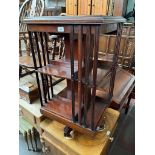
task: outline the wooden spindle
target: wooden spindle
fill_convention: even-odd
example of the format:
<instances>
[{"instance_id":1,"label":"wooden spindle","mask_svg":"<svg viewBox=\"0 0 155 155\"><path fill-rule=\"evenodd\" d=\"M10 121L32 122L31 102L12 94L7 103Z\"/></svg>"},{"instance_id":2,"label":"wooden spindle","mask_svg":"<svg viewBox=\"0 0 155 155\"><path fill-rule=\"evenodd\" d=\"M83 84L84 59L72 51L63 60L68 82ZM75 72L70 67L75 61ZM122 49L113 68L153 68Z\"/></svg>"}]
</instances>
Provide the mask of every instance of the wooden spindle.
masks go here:
<instances>
[{"instance_id":1,"label":"wooden spindle","mask_svg":"<svg viewBox=\"0 0 155 155\"><path fill-rule=\"evenodd\" d=\"M40 33L41 42L42 52L44 64L45 66L47 64L46 60L48 61L48 57L47 60L46 57L48 54L48 47L46 47L47 45L47 43L45 39L44 41L45 37L45 33L43 36L43 33ZM47 74L46 76L45 74L44 83L46 83L44 87L45 87L44 91L45 89L45 95L47 93L49 101L50 99L49 86ZM45 44L44 42L45 40ZM45 50L46 48L46 52ZM46 54L47 52L47 55Z\"/></svg>"},{"instance_id":2,"label":"wooden spindle","mask_svg":"<svg viewBox=\"0 0 155 155\"><path fill-rule=\"evenodd\" d=\"M35 41L37 50L38 55L39 65L41 67L42 67L42 63L41 58L39 47L38 41L38 37L36 32L34 32L35 39L36 43Z\"/></svg>"},{"instance_id":3,"label":"wooden spindle","mask_svg":"<svg viewBox=\"0 0 155 155\"><path fill-rule=\"evenodd\" d=\"M49 56L48 45L48 41L47 34L48 33L44 32L45 43L45 47L46 53L45 51L47 58L47 62L49 65Z\"/></svg>"},{"instance_id":4,"label":"wooden spindle","mask_svg":"<svg viewBox=\"0 0 155 155\"><path fill-rule=\"evenodd\" d=\"M95 29L94 38L94 46L93 59L94 57L93 62L93 79L92 88L91 103L91 129L94 130L94 113L95 105L94 107L95 103L96 91L96 86L97 70L98 55L99 45L99 26L97 26L93 29Z\"/></svg>"},{"instance_id":5,"label":"wooden spindle","mask_svg":"<svg viewBox=\"0 0 155 155\"><path fill-rule=\"evenodd\" d=\"M81 126L81 110L82 106L81 108L82 96L82 32L83 34L82 26L78 26L78 32L79 30L78 35L78 107L79 105L78 112L78 121Z\"/></svg>"},{"instance_id":6,"label":"wooden spindle","mask_svg":"<svg viewBox=\"0 0 155 155\"><path fill-rule=\"evenodd\" d=\"M46 66L46 60L44 48L43 37L43 35L41 31L40 33L41 45L42 50L42 54L43 58L44 66Z\"/></svg>"},{"instance_id":7,"label":"wooden spindle","mask_svg":"<svg viewBox=\"0 0 155 155\"><path fill-rule=\"evenodd\" d=\"M56 48L56 46L57 38L52 39L54 40L53 51L52 60L55 60Z\"/></svg>"},{"instance_id":8,"label":"wooden spindle","mask_svg":"<svg viewBox=\"0 0 155 155\"><path fill-rule=\"evenodd\" d=\"M32 33L30 32L28 32L29 36L31 51L33 59L34 67L36 71L37 69L37 65L34 51L32 39ZM38 72L34 72L36 73L36 78L38 87L40 102L41 102L41 106L43 106L42 96L41 92L40 83L39 79Z\"/></svg>"},{"instance_id":9,"label":"wooden spindle","mask_svg":"<svg viewBox=\"0 0 155 155\"><path fill-rule=\"evenodd\" d=\"M72 99L72 119L74 123L75 121L75 92L74 88L75 90L74 85L74 26L71 26L70 33L70 56L71 70L71 85Z\"/></svg>"},{"instance_id":10,"label":"wooden spindle","mask_svg":"<svg viewBox=\"0 0 155 155\"><path fill-rule=\"evenodd\" d=\"M88 103L88 99L89 95L88 97L89 90L88 85L89 87L89 69L90 71L89 67L90 61L89 62L90 58L90 42L91 34L91 30L90 26L88 27L87 25L86 29L87 33L86 31L86 47L84 55L85 55L85 82L84 91L85 89L84 98L84 126L87 127L87 113Z\"/></svg>"}]
</instances>

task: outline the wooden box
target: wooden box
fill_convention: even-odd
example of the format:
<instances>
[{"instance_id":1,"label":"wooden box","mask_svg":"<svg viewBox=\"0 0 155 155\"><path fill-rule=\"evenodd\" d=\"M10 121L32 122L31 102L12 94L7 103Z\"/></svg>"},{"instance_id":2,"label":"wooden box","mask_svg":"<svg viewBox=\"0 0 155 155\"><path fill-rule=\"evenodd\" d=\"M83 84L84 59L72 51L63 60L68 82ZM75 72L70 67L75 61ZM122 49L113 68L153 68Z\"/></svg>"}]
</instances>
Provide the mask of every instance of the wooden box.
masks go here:
<instances>
[{"instance_id":1,"label":"wooden box","mask_svg":"<svg viewBox=\"0 0 155 155\"><path fill-rule=\"evenodd\" d=\"M36 100L39 96L38 92L38 88L33 84L31 83L27 83L19 87L20 98L24 99L25 100L29 103L32 104L32 102Z\"/></svg>"}]
</instances>

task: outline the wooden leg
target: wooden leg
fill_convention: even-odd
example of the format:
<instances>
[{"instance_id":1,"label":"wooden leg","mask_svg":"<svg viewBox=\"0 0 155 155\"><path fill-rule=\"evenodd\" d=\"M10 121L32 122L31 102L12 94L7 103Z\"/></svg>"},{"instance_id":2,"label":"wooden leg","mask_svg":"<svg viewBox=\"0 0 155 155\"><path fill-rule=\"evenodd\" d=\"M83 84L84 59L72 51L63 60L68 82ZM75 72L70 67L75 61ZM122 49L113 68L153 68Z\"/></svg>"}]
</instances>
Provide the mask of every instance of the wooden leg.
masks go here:
<instances>
[{"instance_id":1,"label":"wooden leg","mask_svg":"<svg viewBox=\"0 0 155 155\"><path fill-rule=\"evenodd\" d=\"M33 144L32 135L31 133L31 129L28 130L29 135L32 148L33 151L35 151Z\"/></svg>"},{"instance_id":2,"label":"wooden leg","mask_svg":"<svg viewBox=\"0 0 155 155\"><path fill-rule=\"evenodd\" d=\"M24 138L27 145L28 150L30 151L32 149L29 148L28 137L26 130L24 133Z\"/></svg>"}]
</instances>

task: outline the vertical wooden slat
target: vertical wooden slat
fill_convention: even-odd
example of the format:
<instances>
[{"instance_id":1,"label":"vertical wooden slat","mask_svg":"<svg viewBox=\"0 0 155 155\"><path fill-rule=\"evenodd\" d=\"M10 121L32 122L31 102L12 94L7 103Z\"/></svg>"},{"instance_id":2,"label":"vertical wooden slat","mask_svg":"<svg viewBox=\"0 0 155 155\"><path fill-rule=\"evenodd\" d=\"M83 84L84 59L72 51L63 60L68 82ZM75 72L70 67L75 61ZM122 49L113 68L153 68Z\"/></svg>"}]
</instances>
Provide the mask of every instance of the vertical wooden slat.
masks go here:
<instances>
[{"instance_id":1,"label":"vertical wooden slat","mask_svg":"<svg viewBox=\"0 0 155 155\"><path fill-rule=\"evenodd\" d=\"M54 40L54 46L53 51L52 60L55 60L56 49L57 51L56 46L57 38L52 39Z\"/></svg>"},{"instance_id":2,"label":"vertical wooden slat","mask_svg":"<svg viewBox=\"0 0 155 155\"><path fill-rule=\"evenodd\" d=\"M37 67L35 55L33 46L32 37L32 33L30 32L28 32L29 36L30 43L32 56L33 57L34 67L36 71L37 69ZM42 96L41 91L39 77L37 71L36 74L36 78L39 92L39 96L41 104L42 107L43 105Z\"/></svg>"},{"instance_id":3,"label":"vertical wooden slat","mask_svg":"<svg viewBox=\"0 0 155 155\"><path fill-rule=\"evenodd\" d=\"M40 52L38 42L38 37L36 32L34 32L36 44L37 52L38 54L39 66L42 67L42 64Z\"/></svg>"},{"instance_id":4,"label":"vertical wooden slat","mask_svg":"<svg viewBox=\"0 0 155 155\"><path fill-rule=\"evenodd\" d=\"M99 26L95 26L97 27L93 27L95 28L94 41L94 46L93 59L94 57L93 62L93 81L92 88L91 103L91 129L94 130L94 113L95 105L94 107L95 102L96 92L96 86L97 70L98 55L99 45Z\"/></svg>"},{"instance_id":5,"label":"vertical wooden slat","mask_svg":"<svg viewBox=\"0 0 155 155\"><path fill-rule=\"evenodd\" d=\"M78 114L78 119L80 126L81 124L81 109L82 95L82 90L81 92L82 88L82 33L83 29L82 31L82 26L78 26L78 107L79 105Z\"/></svg>"},{"instance_id":6,"label":"vertical wooden slat","mask_svg":"<svg viewBox=\"0 0 155 155\"><path fill-rule=\"evenodd\" d=\"M48 89L48 80L46 75L45 74L45 79L42 73L41 75L42 82L43 88L43 92L45 103L47 103L46 92ZM46 65L46 61L44 47L43 39L43 35L41 31L40 33L40 38L42 51L42 55L44 64L44 67ZM49 98L49 94L48 92L48 96Z\"/></svg>"},{"instance_id":7,"label":"vertical wooden slat","mask_svg":"<svg viewBox=\"0 0 155 155\"><path fill-rule=\"evenodd\" d=\"M49 65L49 58L48 45L48 41L47 34L48 33L44 32L45 44L45 48L46 52L45 52L47 56L47 62Z\"/></svg>"},{"instance_id":8,"label":"vertical wooden slat","mask_svg":"<svg viewBox=\"0 0 155 155\"><path fill-rule=\"evenodd\" d=\"M71 26L70 33L70 55L71 69L71 85L72 99L72 117L74 123L75 121L75 92L74 88L75 90L74 85L74 26Z\"/></svg>"},{"instance_id":9,"label":"vertical wooden slat","mask_svg":"<svg viewBox=\"0 0 155 155\"><path fill-rule=\"evenodd\" d=\"M48 63L46 62L46 52L49 52L47 51L45 52L44 42L43 42L43 33L42 32L40 32L40 39L41 39L42 56L43 56L44 67ZM48 82L48 78L47 75L45 75L45 78L43 78L44 82L45 85L44 85L44 90L46 91L44 93L46 94L44 96L46 95L47 92L48 98L50 100L50 93L49 93L49 82ZM45 98L45 102L47 99ZM45 86L47 87L46 89ZM46 43L45 43L46 44ZM45 45L46 46L46 45ZM45 84L46 83L46 84Z\"/></svg>"},{"instance_id":10,"label":"vertical wooden slat","mask_svg":"<svg viewBox=\"0 0 155 155\"><path fill-rule=\"evenodd\" d=\"M46 65L46 61L44 48L43 39L42 32L40 32L41 45L43 58L44 64L45 67Z\"/></svg>"},{"instance_id":11,"label":"vertical wooden slat","mask_svg":"<svg viewBox=\"0 0 155 155\"><path fill-rule=\"evenodd\" d=\"M89 62L90 54L90 43L91 31L90 26L87 26L86 29L87 33L86 31L86 42L85 57L85 82L84 91L85 89L84 98L84 126L87 126L87 114L88 102L88 98L89 88L88 90L89 82L89 68L90 60Z\"/></svg>"}]
</instances>

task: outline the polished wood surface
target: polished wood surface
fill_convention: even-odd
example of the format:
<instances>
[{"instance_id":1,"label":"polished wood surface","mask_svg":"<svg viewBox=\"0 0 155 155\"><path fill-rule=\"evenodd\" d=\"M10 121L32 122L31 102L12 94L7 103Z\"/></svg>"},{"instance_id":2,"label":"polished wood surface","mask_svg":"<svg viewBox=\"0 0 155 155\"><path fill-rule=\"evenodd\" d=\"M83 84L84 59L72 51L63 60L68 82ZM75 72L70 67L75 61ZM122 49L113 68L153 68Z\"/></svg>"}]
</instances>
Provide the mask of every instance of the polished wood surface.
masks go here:
<instances>
[{"instance_id":1,"label":"polished wood surface","mask_svg":"<svg viewBox=\"0 0 155 155\"><path fill-rule=\"evenodd\" d=\"M94 138L90 138L90 137L80 133L76 132L75 133L74 139L70 140L65 139L64 136L63 130L65 126L53 120L46 119L46 120L41 123L41 125L40 125L43 131L42 135L41 136L42 141L45 142L45 146L48 150L49 147L49 151L47 154L51 155L51 152L55 153L55 155L65 155L69 154L76 155L87 155L91 154L96 155L101 155L99 154L105 155L107 154L108 148L110 144L110 140L109 138L112 137L115 130L115 129L119 115L119 112L109 108L105 111L104 115L105 119L105 129L97 134ZM107 131L110 131L111 134L110 137L109 137L106 135Z\"/></svg>"},{"instance_id":2,"label":"polished wood surface","mask_svg":"<svg viewBox=\"0 0 155 155\"><path fill-rule=\"evenodd\" d=\"M115 109L120 110L122 109L124 104L127 103L128 98L134 88L135 84L135 79L134 75L133 75L127 71L123 69L119 68L118 67L116 74L114 88L113 96L112 101L110 106ZM97 96L98 96L102 98L102 96L105 97L105 92L104 92L108 87L108 83L104 84L100 83L100 87L103 88L96 91L98 92L96 92Z\"/></svg>"},{"instance_id":3,"label":"polished wood surface","mask_svg":"<svg viewBox=\"0 0 155 155\"><path fill-rule=\"evenodd\" d=\"M70 61L58 60L60 61L51 61L51 63L39 69L38 68L38 72L49 75L52 75L58 77L63 77L69 79L71 78L71 74L70 69L71 66ZM74 62L75 66L74 67L74 71L77 72L78 70L78 62Z\"/></svg>"}]
</instances>

